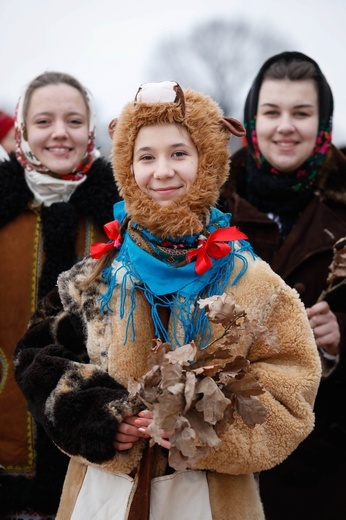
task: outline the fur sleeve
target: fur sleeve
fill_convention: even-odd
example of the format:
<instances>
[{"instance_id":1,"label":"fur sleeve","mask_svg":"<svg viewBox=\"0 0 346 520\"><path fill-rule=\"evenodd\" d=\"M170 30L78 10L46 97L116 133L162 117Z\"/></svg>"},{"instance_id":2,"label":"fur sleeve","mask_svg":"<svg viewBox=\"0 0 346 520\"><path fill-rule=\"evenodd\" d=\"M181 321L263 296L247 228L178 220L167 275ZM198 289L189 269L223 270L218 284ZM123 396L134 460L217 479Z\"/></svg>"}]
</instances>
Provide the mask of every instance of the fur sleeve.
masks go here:
<instances>
[{"instance_id":1,"label":"fur sleeve","mask_svg":"<svg viewBox=\"0 0 346 520\"><path fill-rule=\"evenodd\" d=\"M265 391L259 398L269 411L263 424L258 424L252 429L246 426L238 415L223 437L220 447L198 462L194 469L211 469L222 473L237 474L245 474L269 469L284 460L312 430L314 425L313 407L321 375L320 360L304 307L297 293L286 285L265 263L258 259L235 288L231 289L241 307L247 310L248 317L256 319L278 336L280 351L271 350L259 339L253 343L248 355L253 372Z\"/></svg>"},{"instance_id":2,"label":"fur sleeve","mask_svg":"<svg viewBox=\"0 0 346 520\"><path fill-rule=\"evenodd\" d=\"M78 314L67 314L62 308L58 292L54 290L40 302L38 309L32 319L27 332L17 344L14 363L16 380L28 402L29 408L34 417L42 424L53 441L67 454L84 458L93 463L99 464L114 457L115 453L113 442L118 423L126 416L132 415L134 411L127 402L128 391L98 366L90 364L85 347L83 326Z\"/></svg>"}]
</instances>

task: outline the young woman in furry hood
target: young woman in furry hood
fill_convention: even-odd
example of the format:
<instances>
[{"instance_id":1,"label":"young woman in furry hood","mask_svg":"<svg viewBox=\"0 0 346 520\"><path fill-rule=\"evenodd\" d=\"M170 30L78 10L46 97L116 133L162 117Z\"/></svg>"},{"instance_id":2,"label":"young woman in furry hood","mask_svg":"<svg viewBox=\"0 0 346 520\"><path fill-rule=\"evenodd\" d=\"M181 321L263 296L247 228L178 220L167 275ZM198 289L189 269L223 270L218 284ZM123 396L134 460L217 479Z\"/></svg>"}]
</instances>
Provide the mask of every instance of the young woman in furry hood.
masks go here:
<instances>
[{"instance_id":1,"label":"young woman in furry hood","mask_svg":"<svg viewBox=\"0 0 346 520\"><path fill-rule=\"evenodd\" d=\"M272 57L263 64L252 85L246 101L244 117L247 133L247 146L238 151L232 158L232 174L221 190L220 204L224 211L232 212L234 223L247 234L255 252L270 264L274 271L299 292L306 307L317 345L326 370L319 389L315 405L316 426L313 432L285 462L271 471L262 473L260 481L267 520L304 519L346 518L346 499L343 482L346 466L346 410L338 401L346 390L345 358L346 350L346 284L327 294L323 301L317 301L326 288L335 243L346 235L346 158L332 143L333 96L329 84L315 61L300 52L285 52Z\"/></svg>"},{"instance_id":2,"label":"young woman in furry hood","mask_svg":"<svg viewBox=\"0 0 346 520\"><path fill-rule=\"evenodd\" d=\"M93 244L90 256L59 277L58 290L49 295L32 318L28 331L18 344L15 361L16 378L34 414L57 445L71 458L58 513L58 520L95 518L138 519L210 519L259 520L264 518L254 473L274 466L287 457L313 428L314 418L312 409L320 377L320 362L304 308L296 292L290 288L261 260L255 256L245 236L235 227L230 227L230 215L223 214L214 207L228 172L230 132L241 136L244 128L238 121L224 117L216 103L207 96L169 82L141 85L134 101L125 106L119 118L111 123L114 176L124 201L114 206L115 220L106 226L110 242ZM223 294L232 296L248 317L276 335L279 348L271 349L261 337L254 338L242 351L250 365L252 375L264 390L258 398L267 411L265 421L250 428L236 412L229 420L230 424L219 436L220 444L179 472L169 466L169 456L173 447L172 432L161 431L153 444L147 442L154 422L153 413L129 396L129 384L147 374L153 337L169 343L173 352L193 341L204 349L225 330L220 324L208 322L206 312L196 304L199 299ZM234 355L240 354L240 344L235 343Z\"/></svg>"}]
</instances>

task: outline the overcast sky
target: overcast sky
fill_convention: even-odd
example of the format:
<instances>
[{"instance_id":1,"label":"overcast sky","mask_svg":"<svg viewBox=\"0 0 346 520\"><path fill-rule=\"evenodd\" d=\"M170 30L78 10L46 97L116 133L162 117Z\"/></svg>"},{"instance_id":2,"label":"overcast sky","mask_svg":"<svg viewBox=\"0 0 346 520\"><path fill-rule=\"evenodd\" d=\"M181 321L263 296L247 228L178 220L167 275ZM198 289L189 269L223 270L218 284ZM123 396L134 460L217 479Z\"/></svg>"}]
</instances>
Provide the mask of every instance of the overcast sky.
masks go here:
<instances>
[{"instance_id":1,"label":"overcast sky","mask_svg":"<svg viewBox=\"0 0 346 520\"><path fill-rule=\"evenodd\" d=\"M1 73L0 108L13 111L22 88L35 76L46 70L59 70L71 73L90 89L96 102L98 127L104 129L110 120L118 115L124 103L132 99L141 83L150 80L147 76L148 66L156 47L163 38L184 36L195 26L208 20L219 18L233 20L242 19L283 37L292 42L290 50L297 50L307 54L317 61L327 77L333 91L335 104L334 131L334 144L346 145L346 0L217 0L175 0L171 1L139 0L0 0L0 65Z\"/></svg>"}]
</instances>

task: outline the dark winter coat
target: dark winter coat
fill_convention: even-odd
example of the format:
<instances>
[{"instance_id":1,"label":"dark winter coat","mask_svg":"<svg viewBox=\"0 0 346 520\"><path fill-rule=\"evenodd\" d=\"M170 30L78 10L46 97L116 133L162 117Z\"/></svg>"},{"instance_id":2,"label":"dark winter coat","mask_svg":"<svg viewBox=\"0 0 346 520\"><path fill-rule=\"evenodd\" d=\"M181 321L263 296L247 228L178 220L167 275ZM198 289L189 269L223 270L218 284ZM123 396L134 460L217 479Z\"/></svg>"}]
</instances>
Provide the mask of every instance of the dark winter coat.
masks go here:
<instances>
[{"instance_id":1,"label":"dark winter coat","mask_svg":"<svg viewBox=\"0 0 346 520\"><path fill-rule=\"evenodd\" d=\"M56 512L69 458L56 448L40 426L33 422L24 397L15 383L13 375L13 352L16 343L25 331L31 315L36 308L37 301L55 286L57 276L87 254L93 241L105 240L103 225L113 219L113 205L119 199L111 167L104 159L96 160L87 175L87 180L78 187L68 202L55 203L48 207L33 205L33 195L25 181L23 169L12 154L11 160L0 163L0 234L1 252L0 285L1 302L0 323L0 517L11 511L21 511L31 509L36 512L51 514Z\"/></svg>"},{"instance_id":2,"label":"dark winter coat","mask_svg":"<svg viewBox=\"0 0 346 520\"><path fill-rule=\"evenodd\" d=\"M247 201L246 148L242 149L232 157L231 175L221 191L220 208L233 214L231 222L246 233L254 249L287 283L298 291L306 308L313 305L327 285L326 280L333 253L333 244L340 238L346 236L346 158L333 146L316 179L314 196L298 217L296 224L282 245L277 224ZM311 518L315 520L340 520L346 518L346 495L344 489L346 469L346 408L344 399L346 395L346 285L326 298L331 308L337 317L341 332L340 359L334 371L321 381L315 405L316 422L315 429L285 461L270 471L264 472L260 475L261 492L267 520L295 520Z\"/></svg>"}]
</instances>

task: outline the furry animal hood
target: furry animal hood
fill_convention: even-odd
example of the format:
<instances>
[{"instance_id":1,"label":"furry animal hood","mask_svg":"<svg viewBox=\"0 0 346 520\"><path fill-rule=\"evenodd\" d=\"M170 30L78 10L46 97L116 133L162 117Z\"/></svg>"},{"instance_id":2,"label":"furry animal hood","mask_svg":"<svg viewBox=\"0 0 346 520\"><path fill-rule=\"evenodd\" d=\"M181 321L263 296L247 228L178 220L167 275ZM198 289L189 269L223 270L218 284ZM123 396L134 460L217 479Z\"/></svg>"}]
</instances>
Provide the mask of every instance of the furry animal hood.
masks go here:
<instances>
[{"instance_id":1,"label":"furry animal hood","mask_svg":"<svg viewBox=\"0 0 346 520\"><path fill-rule=\"evenodd\" d=\"M229 171L229 154L228 143L231 133L241 137L245 132L243 125L233 118L225 118L220 108L210 97L190 89L183 90L176 82L166 81L161 83L150 83L142 85L137 92L134 102L129 102L124 108L119 118L112 121L109 128L113 141L113 166L115 178L121 195L124 199L128 215L136 222L158 236L174 237L195 234L201 232L207 222L210 208L215 205L219 195L219 189L226 179ZM188 193L164 207L151 200L137 185L132 170L133 154L136 137L141 127L147 125L173 123L182 125L188 132L198 151L198 177Z\"/></svg>"}]
</instances>

